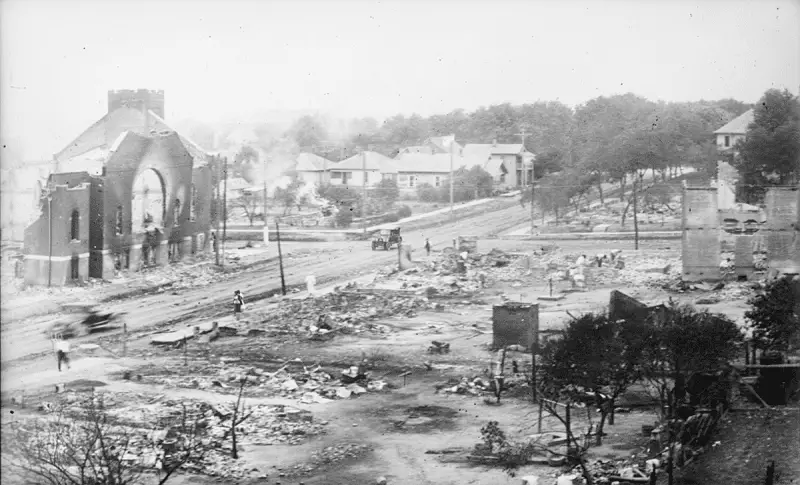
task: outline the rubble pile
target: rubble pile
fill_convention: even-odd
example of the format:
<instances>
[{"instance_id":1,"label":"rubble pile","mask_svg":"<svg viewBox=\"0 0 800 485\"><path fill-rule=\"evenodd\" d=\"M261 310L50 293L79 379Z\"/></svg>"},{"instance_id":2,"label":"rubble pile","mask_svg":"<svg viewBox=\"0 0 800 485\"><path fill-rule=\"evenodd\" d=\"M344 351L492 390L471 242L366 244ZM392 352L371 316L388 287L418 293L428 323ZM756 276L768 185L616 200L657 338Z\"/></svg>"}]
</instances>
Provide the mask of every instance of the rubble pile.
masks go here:
<instances>
[{"instance_id":1,"label":"rubble pile","mask_svg":"<svg viewBox=\"0 0 800 485\"><path fill-rule=\"evenodd\" d=\"M386 326L374 324L373 321L380 319L399 316L414 317L417 311L434 307L425 297L411 293L385 292L381 294L373 294L350 291L338 291L314 298L284 301L268 313L262 315L262 322L283 333L309 332L313 334L323 335L333 331L338 331L343 333L367 331L386 333L391 330Z\"/></svg>"},{"instance_id":2,"label":"rubble pile","mask_svg":"<svg viewBox=\"0 0 800 485\"><path fill-rule=\"evenodd\" d=\"M155 382L170 387L213 389L221 393L235 395L238 391L241 381L245 380L245 388L249 395L253 390L272 395L279 395L286 398L296 399L305 404L328 402L337 399L348 399L369 392L380 392L388 389L387 382L379 380L373 380L357 366L342 371L338 379L323 370L318 366L296 373L291 373L284 369L269 373L255 367L247 368L226 365L208 366L203 372L205 376L160 376L152 378Z\"/></svg>"}]
</instances>

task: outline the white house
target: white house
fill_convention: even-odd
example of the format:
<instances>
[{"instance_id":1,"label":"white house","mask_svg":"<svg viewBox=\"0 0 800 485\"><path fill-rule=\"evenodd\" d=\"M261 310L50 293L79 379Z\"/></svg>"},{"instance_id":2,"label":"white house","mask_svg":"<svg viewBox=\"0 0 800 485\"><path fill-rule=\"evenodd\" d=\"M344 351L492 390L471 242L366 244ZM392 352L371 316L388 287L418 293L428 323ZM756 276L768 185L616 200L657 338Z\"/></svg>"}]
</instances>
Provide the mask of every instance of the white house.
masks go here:
<instances>
[{"instance_id":1,"label":"white house","mask_svg":"<svg viewBox=\"0 0 800 485\"><path fill-rule=\"evenodd\" d=\"M491 144L466 144L461 152L464 157L485 160L485 168L495 179L495 184L504 187L518 187L531 180L533 169L530 162L535 160L535 155L527 151L522 144L499 144L495 141Z\"/></svg>"},{"instance_id":2,"label":"white house","mask_svg":"<svg viewBox=\"0 0 800 485\"><path fill-rule=\"evenodd\" d=\"M301 153L296 160L296 171L300 180L309 185L317 185L327 183L330 179L330 174L328 170L331 166L336 165L336 163L325 158L312 153Z\"/></svg>"},{"instance_id":3,"label":"white house","mask_svg":"<svg viewBox=\"0 0 800 485\"><path fill-rule=\"evenodd\" d=\"M751 109L730 121L719 129L715 131L717 148L721 151L727 151L732 149L738 141L745 139L748 127L754 120L754 110Z\"/></svg>"},{"instance_id":4,"label":"white house","mask_svg":"<svg viewBox=\"0 0 800 485\"><path fill-rule=\"evenodd\" d=\"M451 155L446 153L427 154L423 153L409 153L400 155L396 158L397 178L397 183L400 190L404 192L414 191L421 184L428 184L434 187L440 187L446 182L450 175L451 165ZM463 167L469 169L478 166L484 169L491 168L487 166L488 161L475 157L464 157L459 154L453 154L452 167L453 172Z\"/></svg>"},{"instance_id":5,"label":"white house","mask_svg":"<svg viewBox=\"0 0 800 485\"><path fill-rule=\"evenodd\" d=\"M330 184L335 185L362 186L367 185L374 185L384 178L396 178L397 174L397 168L394 160L379 153L370 151L366 151L355 155L339 162L330 164Z\"/></svg>"}]
</instances>

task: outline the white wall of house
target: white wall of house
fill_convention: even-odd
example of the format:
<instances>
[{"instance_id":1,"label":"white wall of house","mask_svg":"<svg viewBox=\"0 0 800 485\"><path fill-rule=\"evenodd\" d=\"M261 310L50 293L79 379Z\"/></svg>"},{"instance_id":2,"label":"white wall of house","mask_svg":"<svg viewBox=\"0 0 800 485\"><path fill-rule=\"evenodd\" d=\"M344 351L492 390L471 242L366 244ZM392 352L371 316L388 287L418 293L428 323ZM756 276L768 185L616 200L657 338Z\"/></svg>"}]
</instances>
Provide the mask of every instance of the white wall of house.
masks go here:
<instances>
[{"instance_id":1,"label":"white wall of house","mask_svg":"<svg viewBox=\"0 0 800 485\"><path fill-rule=\"evenodd\" d=\"M310 185L314 185L323 184L328 179L329 173L321 171L298 171L297 173L300 180L306 184Z\"/></svg>"},{"instance_id":2,"label":"white wall of house","mask_svg":"<svg viewBox=\"0 0 800 485\"><path fill-rule=\"evenodd\" d=\"M718 150L727 150L731 149L735 146L738 141L746 139L744 134L717 134L717 139L716 141Z\"/></svg>"},{"instance_id":3,"label":"white wall of house","mask_svg":"<svg viewBox=\"0 0 800 485\"><path fill-rule=\"evenodd\" d=\"M434 187L440 187L445 184L449 173L440 173L402 172L398 174L397 180L398 188L405 192L415 191L420 184L428 184Z\"/></svg>"},{"instance_id":4,"label":"white wall of house","mask_svg":"<svg viewBox=\"0 0 800 485\"><path fill-rule=\"evenodd\" d=\"M331 185L343 185L363 187L365 181L364 172L361 170L338 170L332 169L330 172L330 181ZM382 174L377 170L366 170L366 183L368 186L378 184L382 178Z\"/></svg>"}]
</instances>

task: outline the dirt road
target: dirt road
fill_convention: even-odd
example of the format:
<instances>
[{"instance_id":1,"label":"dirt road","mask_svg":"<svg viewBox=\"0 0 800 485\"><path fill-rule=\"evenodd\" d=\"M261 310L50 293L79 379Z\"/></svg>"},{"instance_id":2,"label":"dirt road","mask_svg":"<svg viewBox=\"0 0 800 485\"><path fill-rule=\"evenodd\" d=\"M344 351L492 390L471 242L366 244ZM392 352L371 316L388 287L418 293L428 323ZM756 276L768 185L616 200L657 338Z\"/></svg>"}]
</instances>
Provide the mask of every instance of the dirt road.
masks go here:
<instances>
[{"instance_id":1,"label":"dirt road","mask_svg":"<svg viewBox=\"0 0 800 485\"><path fill-rule=\"evenodd\" d=\"M168 324L187 323L196 318L209 318L230 312L233 290L240 289L251 302L280 293L280 279L278 263L273 261L222 282L199 288L165 292L107 305L107 311L128 313L125 318L129 332ZM301 287L307 274L314 273L319 285L353 277L394 263L397 257L397 252L371 251L369 241L322 243L337 250L322 252L291 261L285 261L285 281L289 287ZM409 243L420 254L427 236L435 251L452 244L453 238L462 235L491 236L530 219L529 211L516 205L505 209L485 212L436 227L403 234L404 242ZM44 333L51 318L41 317L4 326L2 336L2 357L3 367L15 360L39 355L51 351L51 344ZM81 337L74 344L88 343L94 337ZM308 243L310 247L321 243Z\"/></svg>"}]
</instances>

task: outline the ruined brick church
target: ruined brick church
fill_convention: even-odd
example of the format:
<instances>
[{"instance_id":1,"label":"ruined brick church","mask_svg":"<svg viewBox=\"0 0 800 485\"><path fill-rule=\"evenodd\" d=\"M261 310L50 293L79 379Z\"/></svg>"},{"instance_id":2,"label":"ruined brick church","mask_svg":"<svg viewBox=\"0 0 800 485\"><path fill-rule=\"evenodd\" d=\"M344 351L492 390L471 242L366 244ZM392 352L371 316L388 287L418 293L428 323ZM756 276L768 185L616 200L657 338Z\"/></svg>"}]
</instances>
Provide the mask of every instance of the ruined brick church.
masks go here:
<instances>
[{"instance_id":1,"label":"ruined brick church","mask_svg":"<svg viewBox=\"0 0 800 485\"><path fill-rule=\"evenodd\" d=\"M175 132L164 120L164 92L147 90L108 91L108 113L53 157L55 169L42 191L40 216L24 231L25 279L27 283L59 286L92 278L112 278L116 270L139 270L145 266L164 265L207 250L211 227L212 179L209 154L189 139Z\"/></svg>"}]
</instances>

